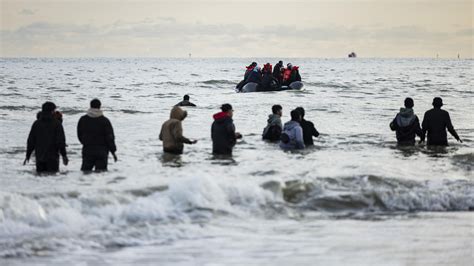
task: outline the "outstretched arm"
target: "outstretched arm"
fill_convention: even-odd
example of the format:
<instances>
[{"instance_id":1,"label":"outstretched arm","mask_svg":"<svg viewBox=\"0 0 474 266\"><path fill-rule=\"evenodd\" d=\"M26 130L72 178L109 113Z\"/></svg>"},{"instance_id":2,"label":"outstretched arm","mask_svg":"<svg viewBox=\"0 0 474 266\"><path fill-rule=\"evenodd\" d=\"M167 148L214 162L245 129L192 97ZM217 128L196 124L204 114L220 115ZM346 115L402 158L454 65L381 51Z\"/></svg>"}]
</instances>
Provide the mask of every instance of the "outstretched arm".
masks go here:
<instances>
[{"instance_id":1,"label":"outstretched arm","mask_svg":"<svg viewBox=\"0 0 474 266\"><path fill-rule=\"evenodd\" d=\"M447 128L450 134L457 140L461 142L462 142L460 138L455 130L453 126L450 118L449 113L447 115Z\"/></svg>"}]
</instances>

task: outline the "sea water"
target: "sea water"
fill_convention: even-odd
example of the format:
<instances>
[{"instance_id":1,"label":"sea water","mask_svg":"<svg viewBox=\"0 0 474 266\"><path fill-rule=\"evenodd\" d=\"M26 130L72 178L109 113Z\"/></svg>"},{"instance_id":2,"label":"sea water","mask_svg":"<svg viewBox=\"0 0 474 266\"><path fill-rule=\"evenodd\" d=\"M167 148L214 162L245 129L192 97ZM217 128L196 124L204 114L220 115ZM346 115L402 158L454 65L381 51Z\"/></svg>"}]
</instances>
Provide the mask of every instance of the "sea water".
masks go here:
<instances>
[{"instance_id":1,"label":"sea water","mask_svg":"<svg viewBox=\"0 0 474 266\"><path fill-rule=\"evenodd\" d=\"M299 66L306 90L257 93L236 93L233 88L242 79L245 66L252 61L276 63L280 58L240 59L34 59L3 59L0 64L0 264L81 265L435 265L472 265L474 251L474 119L473 60L403 59L282 59ZM415 100L415 112L422 122L424 112L430 109L433 97L442 97L453 124L464 143L458 143L449 135L450 147L434 149L419 144L414 147L397 147L394 133L388 126L407 96ZM70 163L54 175L36 175L33 159L23 167L28 133L43 102L54 101L63 115ZM76 135L77 121L86 111L92 98L101 99L104 113L112 122L115 132L119 161L110 160L108 173L81 174L81 146ZM284 152L275 144L262 141L261 134L273 104L283 105L283 122L289 121L289 112L300 105L306 109L306 119L313 122L320 133L314 146L298 152ZM194 145L186 145L182 156L164 154L158 136L162 123L168 119L171 107L182 99L187 93L198 107L186 108L189 116L183 121L184 135L199 142ZM232 158L213 158L210 131L213 116L224 102L233 104L235 128L244 136L235 146Z\"/></svg>"}]
</instances>

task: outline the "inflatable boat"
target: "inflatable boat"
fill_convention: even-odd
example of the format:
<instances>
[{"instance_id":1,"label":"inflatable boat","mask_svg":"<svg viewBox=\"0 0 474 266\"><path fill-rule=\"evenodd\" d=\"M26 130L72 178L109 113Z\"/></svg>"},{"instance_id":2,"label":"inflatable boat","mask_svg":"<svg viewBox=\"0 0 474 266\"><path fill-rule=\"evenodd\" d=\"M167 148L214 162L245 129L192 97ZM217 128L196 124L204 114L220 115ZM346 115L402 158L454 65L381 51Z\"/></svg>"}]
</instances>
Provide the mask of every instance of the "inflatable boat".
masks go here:
<instances>
[{"instance_id":1,"label":"inflatable boat","mask_svg":"<svg viewBox=\"0 0 474 266\"><path fill-rule=\"evenodd\" d=\"M257 83L250 82L243 86L241 90L238 90L236 87L236 92L248 93L249 92L257 92L276 91L297 90L303 90L304 86L304 84L300 81L296 81L294 82L293 82L287 86L281 86L275 87L268 89L263 89L259 88L259 84Z\"/></svg>"}]
</instances>

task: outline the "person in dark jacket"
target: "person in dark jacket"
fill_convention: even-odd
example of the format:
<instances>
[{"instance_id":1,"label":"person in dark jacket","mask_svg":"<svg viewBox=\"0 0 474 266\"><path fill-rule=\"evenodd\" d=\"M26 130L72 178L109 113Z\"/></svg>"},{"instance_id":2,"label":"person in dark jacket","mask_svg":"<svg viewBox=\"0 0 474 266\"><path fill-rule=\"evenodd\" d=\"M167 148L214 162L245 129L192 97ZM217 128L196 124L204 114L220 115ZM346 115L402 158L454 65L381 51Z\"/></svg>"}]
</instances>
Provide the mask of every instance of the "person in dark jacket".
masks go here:
<instances>
[{"instance_id":1,"label":"person in dark jacket","mask_svg":"<svg viewBox=\"0 0 474 266\"><path fill-rule=\"evenodd\" d=\"M258 64L256 62L252 62L249 66L246 67L246 70L244 74L244 79L242 80L246 81L248 78L250 74L254 69L255 68L256 68Z\"/></svg>"},{"instance_id":2,"label":"person in dark jacket","mask_svg":"<svg viewBox=\"0 0 474 266\"><path fill-rule=\"evenodd\" d=\"M105 117L100 109L102 103L97 99L93 99L90 103L90 108L87 112L87 114L81 117L78 123L77 130L78 139L83 146L82 151L82 162L81 171L91 171L95 167L95 171L103 171L107 170L108 158L108 153L111 152L115 161L117 161L115 140L113 128L109 119Z\"/></svg>"},{"instance_id":3,"label":"person in dark jacket","mask_svg":"<svg viewBox=\"0 0 474 266\"><path fill-rule=\"evenodd\" d=\"M400 112L396 116L390 124L391 131L396 131L396 135L397 141L399 145L415 145L415 136L418 135L421 140L425 139L421 129L419 119L414 113L413 109L414 103L413 99L409 97L405 99L404 104L405 108L400 108Z\"/></svg>"},{"instance_id":4,"label":"person in dark jacket","mask_svg":"<svg viewBox=\"0 0 474 266\"><path fill-rule=\"evenodd\" d=\"M272 73L274 78L280 83L282 82L282 75L283 61L280 60L274 67L273 69L273 73Z\"/></svg>"},{"instance_id":5,"label":"person in dark jacket","mask_svg":"<svg viewBox=\"0 0 474 266\"><path fill-rule=\"evenodd\" d=\"M281 120L282 114L282 106L280 105L273 105L272 108L272 114L268 116L267 125L264 129L262 134L262 138L265 140L274 141L280 140L280 136L282 131L282 124Z\"/></svg>"},{"instance_id":6,"label":"person in dark jacket","mask_svg":"<svg viewBox=\"0 0 474 266\"><path fill-rule=\"evenodd\" d=\"M36 169L38 173L45 172L59 172L59 154L61 154L64 165L68 165L68 159L66 151L66 143L64 131L62 124L53 116L56 108L55 104L51 102L45 102L42 106L42 110L38 118L33 124L27 140L27 150L24 164L26 164L30 159L32 152L35 151L36 163Z\"/></svg>"},{"instance_id":7,"label":"person in dark jacket","mask_svg":"<svg viewBox=\"0 0 474 266\"><path fill-rule=\"evenodd\" d=\"M294 110L297 110L301 115L301 120L300 124L303 130L303 137L305 146L314 145L313 140L313 136L318 137L319 136L319 132L315 128L313 123L304 119L305 113L305 111L303 107L299 107Z\"/></svg>"},{"instance_id":8,"label":"person in dark jacket","mask_svg":"<svg viewBox=\"0 0 474 266\"><path fill-rule=\"evenodd\" d=\"M214 114L214 121L211 128L211 136L213 144L213 153L218 154L231 155L233 147L236 143L236 140L242 137L240 133L236 133L232 118L233 114L233 107L229 104L223 104L221 107L221 112Z\"/></svg>"},{"instance_id":9,"label":"person in dark jacket","mask_svg":"<svg viewBox=\"0 0 474 266\"><path fill-rule=\"evenodd\" d=\"M195 107L196 105L194 103L190 102L190 96L188 95L184 95L183 99L184 100L175 105L176 106L186 106Z\"/></svg>"},{"instance_id":10,"label":"person in dark jacket","mask_svg":"<svg viewBox=\"0 0 474 266\"><path fill-rule=\"evenodd\" d=\"M252 70L248 76L247 81L246 79L246 84L251 82L259 84L261 84L262 80L262 72L260 68L260 67L257 66Z\"/></svg>"},{"instance_id":11,"label":"person in dark jacket","mask_svg":"<svg viewBox=\"0 0 474 266\"><path fill-rule=\"evenodd\" d=\"M455 130L453 126L448 112L440 108L444 105L440 97L435 97L432 104L434 108L428 111L424 114L424 118L422 123L422 127L423 137L427 132L427 145L437 145L446 146L448 145L446 128L452 136L458 141L462 143L462 141Z\"/></svg>"}]
</instances>

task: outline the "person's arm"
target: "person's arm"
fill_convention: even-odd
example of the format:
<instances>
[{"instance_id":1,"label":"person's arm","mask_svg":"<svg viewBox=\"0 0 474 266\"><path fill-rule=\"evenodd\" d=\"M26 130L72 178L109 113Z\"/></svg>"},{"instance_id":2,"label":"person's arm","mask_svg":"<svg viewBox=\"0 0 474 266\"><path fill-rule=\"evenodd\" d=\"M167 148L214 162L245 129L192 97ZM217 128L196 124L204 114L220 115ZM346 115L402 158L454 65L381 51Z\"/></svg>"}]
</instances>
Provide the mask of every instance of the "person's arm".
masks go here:
<instances>
[{"instance_id":1,"label":"person's arm","mask_svg":"<svg viewBox=\"0 0 474 266\"><path fill-rule=\"evenodd\" d=\"M449 132L456 140L462 142L462 141L455 130L452 124L449 113L447 111L446 113L447 119L446 123L447 123L446 125Z\"/></svg>"},{"instance_id":2,"label":"person's arm","mask_svg":"<svg viewBox=\"0 0 474 266\"><path fill-rule=\"evenodd\" d=\"M427 130L428 130L428 118L427 111L424 115L424 117L422 123L422 136L420 141L421 142L419 143L424 142Z\"/></svg>"},{"instance_id":3,"label":"person's arm","mask_svg":"<svg viewBox=\"0 0 474 266\"><path fill-rule=\"evenodd\" d=\"M83 118L81 117L78 122L77 129L77 135L79 140L82 145L83 143L83 138L82 140L83 130Z\"/></svg>"},{"instance_id":4,"label":"person's arm","mask_svg":"<svg viewBox=\"0 0 474 266\"><path fill-rule=\"evenodd\" d=\"M299 149L304 149L305 147L303 137L303 132L301 127L295 127L295 132L296 132L295 136L296 148Z\"/></svg>"},{"instance_id":5,"label":"person's arm","mask_svg":"<svg viewBox=\"0 0 474 266\"><path fill-rule=\"evenodd\" d=\"M108 118L103 117L105 118L105 138L107 146L109 150L112 154L115 154L116 150L115 140L114 131L111 123Z\"/></svg>"},{"instance_id":6,"label":"person's arm","mask_svg":"<svg viewBox=\"0 0 474 266\"><path fill-rule=\"evenodd\" d=\"M296 81L301 81L301 77L299 71L300 70L296 71Z\"/></svg>"},{"instance_id":7,"label":"person's arm","mask_svg":"<svg viewBox=\"0 0 474 266\"><path fill-rule=\"evenodd\" d=\"M390 126L389 124L391 130L394 131L398 130L398 125L396 121L396 117L395 117L390 124Z\"/></svg>"},{"instance_id":8,"label":"person's arm","mask_svg":"<svg viewBox=\"0 0 474 266\"><path fill-rule=\"evenodd\" d=\"M66 165L67 165L69 161L67 156L66 147L66 141L65 136L64 129L61 123L58 123L58 127L56 129L56 137L57 135L56 142L56 147L58 148L63 160L63 164Z\"/></svg>"},{"instance_id":9,"label":"person's arm","mask_svg":"<svg viewBox=\"0 0 474 266\"><path fill-rule=\"evenodd\" d=\"M415 134L419 136L421 142L425 141L424 140L424 137L422 129L421 129L419 120L417 116L415 116L414 126L415 128Z\"/></svg>"},{"instance_id":10,"label":"person's arm","mask_svg":"<svg viewBox=\"0 0 474 266\"><path fill-rule=\"evenodd\" d=\"M315 128L313 123L311 123L311 129L312 127L311 132L312 136L317 137L319 136L319 133L316 128Z\"/></svg>"},{"instance_id":11,"label":"person's arm","mask_svg":"<svg viewBox=\"0 0 474 266\"><path fill-rule=\"evenodd\" d=\"M230 141L233 147L233 145L235 145L237 137L241 134L239 134L235 132L235 124L234 126L233 122L229 122L228 124L227 122L226 128L227 134Z\"/></svg>"},{"instance_id":12,"label":"person's arm","mask_svg":"<svg viewBox=\"0 0 474 266\"><path fill-rule=\"evenodd\" d=\"M174 128L173 129L173 134L178 141L184 143L188 144L192 144L193 142L187 138L183 136L183 132L181 122L177 122L179 123L176 123Z\"/></svg>"},{"instance_id":13,"label":"person's arm","mask_svg":"<svg viewBox=\"0 0 474 266\"><path fill-rule=\"evenodd\" d=\"M36 142L36 122L33 124L28 137L27 142L27 146L26 157L24 163L25 165L30 159L31 155L35 148Z\"/></svg>"}]
</instances>

